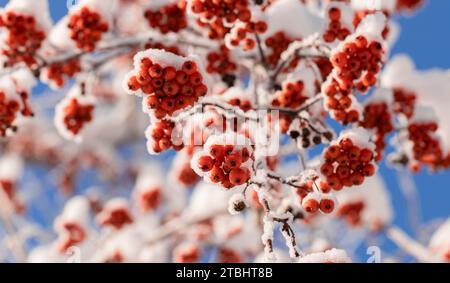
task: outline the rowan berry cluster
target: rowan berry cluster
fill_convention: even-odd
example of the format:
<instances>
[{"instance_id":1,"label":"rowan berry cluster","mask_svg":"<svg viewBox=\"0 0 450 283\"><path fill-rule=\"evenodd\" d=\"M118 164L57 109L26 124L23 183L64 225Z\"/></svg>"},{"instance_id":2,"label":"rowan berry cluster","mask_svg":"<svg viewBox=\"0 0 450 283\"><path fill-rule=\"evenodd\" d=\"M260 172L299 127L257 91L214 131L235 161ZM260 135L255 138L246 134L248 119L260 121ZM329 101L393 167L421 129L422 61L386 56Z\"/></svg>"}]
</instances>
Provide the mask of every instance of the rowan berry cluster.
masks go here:
<instances>
[{"instance_id":1,"label":"rowan berry cluster","mask_svg":"<svg viewBox=\"0 0 450 283\"><path fill-rule=\"evenodd\" d=\"M33 114L28 104L28 93L24 91L19 93L13 97L8 96L5 91L0 91L0 137L4 137L8 134L8 130L15 131L18 129L14 124L19 114L25 117L28 116L32 116Z\"/></svg>"},{"instance_id":2,"label":"rowan berry cluster","mask_svg":"<svg viewBox=\"0 0 450 283\"><path fill-rule=\"evenodd\" d=\"M13 208L16 213L20 213L24 212L25 208L25 207L20 198L19 198L17 193L16 182L8 179L0 179L0 190L2 190L10 204L12 204Z\"/></svg>"},{"instance_id":3,"label":"rowan berry cluster","mask_svg":"<svg viewBox=\"0 0 450 283\"><path fill-rule=\"evenodd\" d=\"M344 219L352 226L356 226L360 224L361 222L361 214L364 209L365 206L363 201L354 201L356 202L351 202L341 205L337 211L336 216Z\"/></svg>"},{"instance_id":4,"label":"rowan berry cluster","mask_svg":"<svg viewBox=\"0 0 450 283\"><path fill-rule=\"evenodd\" d=\"M80 62L78 58L74 58L60 63L55 63L51 64L43 70L42 74L44 79L50 81L52 86L59 88L63 87L67 78L72 78L81 71L81 67Z\"/></svg>"},{"instance_id":5,"label":"rowan berry cluster","mask_svg":"<svg viewBox=\"0 0 450 283\"><path fill-rule=\"evenodd\" d=\"M294 40L294 39L287 36L284 32L280 31L270 36L265 39L265 44L270 51L268 54L266 59L268 64L272 66L277 66L278 63L280 59L282 53L288 48L289 44L293 42ZM300 39L295 39L295 40L299 40Z\"/></svg>"},{"instance_id":6,"label":"rowan berry cluster","mask_svg":"<svg viewBox=\"0 0 450 283\"><path fill-rule=\"evenodd\" d=\"M392 120L392 116L390 110L390 106L385 102L375 102L373 103L369 103L365 106L363 114L363 119L359 125L367 129L375 129L374 141L376 148L376 152L375 159L377 162L381 160L383 156L384 149L386 148L386 136L394 130L394 126Z\"/></svg>"},{"instance_id":7,"label":"rowan berry cluster","mask_svg":"<svg viewBox=\"0 0 450 283\"><path fill-rule=\"evenodd\" d=\"M161 203L162 201L162 192L161 188L157 187L150 187L143 190L139 191L138 196L138 204L140 211L144 213L155 210Z\"/></svg>"},{"instance_id":8,"label":"rowan berry cluster","mask_svg":"<svg viewBox=\"0 0 450 283\"><path fill-rule=\"evenodd\" d=\"M68 26L69 30L69 35L72 40L76 42L77 48L87 51L93 51L98 43L102 38L104 33L105 33L109 30L109 26L108 22L104 20L99 12L92 9L86 6L85 6L70 14Z\"/></svg>"},{"instance_id":9,"label":"rowan berry cluster","mask_svg":"<svg viewBox=\"0 0 450 283\"><path fill-rule=\"evenodd\" d=\"M289 136L293 139L297 141L299 147L306 149L314 145L318 145L326 142L330 142L333 137L333 133L329 131L325 131L321 132L319 131L308 121L302 120L304 121L300 121L298 127L292 127L292 125L288 132Z\"/></svg>"},{"instance_id":10,"label":"rowan berry cluster","mask_svg":"<svg viewBox=\"0 0 450 283\"><path fill-rule=\"evenodd\" d=\"M198 99L206 94L208 89L204 83L203 77L194 61L190 60L184 60L184 58L161 50L152 49L149 51L154 51L161 53L169 54L176 57L178 60L182 59L184 63L178 68L175 66L167 64L161 64L152 61L152 58L144 56L140 61L139 65L132 73L127 82L129 90L134 93L139 91L145 95L145 105L157 119L161 119L167 116L172 116L175 111L183 109L194 104Z\"/></svg>"},{"instance_id":11,"label":"rowan berry cluster","mask_svg":"<svg viewBox=\"0 0 450 283\"><path fill-rule=\"evenodd\" d=\"M147 146L149 151L156 154L160 153L173 147L176 151L183 149L183 144L177 145L173 143L172 136L175 125L172 121L166 120L157 120L154 124L150 125L146 132L147 140Z\"/></svg>"},{"instance_id":12,"label":"rowan berry cluster","mask_svg":"<svg viewBox=\"0 0 450 283\"><path fill-rule=\"evenodd\" d=\"M310 192L312 193L308 193L305 197L301 199L302 206L306 212L311 213L315 213L319 211L319 210L323 213L328 214L333 212L336 205L336 200L332 195L328 194L315 192Z\"/></svg>"},{"instance_id":13,"label":"rowan berry cluster","mask_svg":"<svg viewBox=\"0 0 450 283\"><path fill-rule=\"evenodd\" d=\"M415 93L402 88L393 88L394 96L393 111L398 114L400 113L405 115L408 119L412 117L413 115L415 110L417 97Z\"/></svg>"},{"instance_id":14,"label":"rowan berry cluster","mask_svg":"<svg viewBox=\"0 0 450 283\"><path fill-rule=\"evenodd\" d=\"M450 167L450 157L445 157L442 151L439 139L434 135L438 129L438 124L435 122L413 122L408 125L408 132L409 138L413 144L412 150L414 159L424 164L429 166L434 169L440 168L446 168Z\"/></svg>"},{"instance_id":15,"label":"rowan berry cluster","mask_svg":"<svg viewBox=\"0 0 450 283\"><path fill-rule=\"evenodd\" d=\"M93 114L95 106L90 103L84 103L76 97L71 97L64 100L61 105L62 107L62 121L65 129L73 136L77 136L83 128L87 124L93 120Z\"/></svg>"},{"instance_id":16,"label":"rowan berry cluster","mask_svg":"<svg viewBox=\"0 0 450 283\"><path fill-rule=\"evenodd\" d=\"M209 22L215 19L220 19L223 24L232 24L238 20L245 23L250 21L252 16L249 5L248 0L193 0L191 4L191 10L194 14L198 15L203 22Z\"/></svg>"},{"instance_id":17,"label":"rowan berry cluster","mask_svg":"<svg viewBox=\"0 0 450 283\"><path fill-rule=\"evenodd\" d=\"M325 42L330 43L334 42L336 40L342 41L346 39L345 38L351 34L351 30L344 25L341 20L342 15L341 10L338 6L332 6L328 11L328 18L329 20L327 28L323 35L323 38Z\"/></svg>"},{"instance_id":18,"label":"rowan berry cluster","mask_svg":"<svg viewBox=\"0 0 450 283\"><path fill-rule=\"evenodd\" d=\"M190 163L191 162L187 161L178 169L177 179L180 183L186 186L190 187L194 185L199 181L199 177L191 167Z\"/></svg>"},{"instance_id":19,"label":"rowan berry cluster","mask_svg":"<svg viewBox=\"0 0 450 283\"><path fill-rule=\"evenodd\" d=\"M214 50L210 51L207 55L207 61L208 61L206 69L207 73L215 73L223 76L224 75L231 74L236 71L237 67L236 63L234 63L230 57L230 51L225 45L221 45L218 50Z\"/></svg>"},{"instance_id":20,"label":"rowan berry cluster","mask_svg":"<svg viewBox=\"0 0 450 283\"><path fill-rule=\"evenodd\" d=\"M24 62L28 67L32 67L37 64L36 57L36 53L41 47L43 41L46 37L45 32L39 27L35 17L32 15L23 14L12 11L8 11L0 14L0 28L6 29L4 35L5 41L0 52L8 59L4 63L4 67L10 67L18 63Z\"/></svg>"},{"instance_id":21,"label":"rowan berry cluster","mask_svg":"<svg viewBox=\"0 0 450 283\"><path fill-rule=\"evenodd\" d=\"M228 38L229 45L234 48L241 47L245 51L250 51L254 49L257 43L255 35L260 35L265 33L268 28L267 23L261 20L262 21L254 21L256 22L251 21L237 25L231 30Z\"/></svg>"},{"instance_id":22,"label":"rowan berry cluster","mask_svg":"<svg viewBox=\"0 0 450 283\"><path fill-rule=\"evenodd\" d=\"M100 225L105 226L111 227L118 230L122 229L126 225L133 223L133 218L129 210L126 202L121 199L114 199L107 202L104 206L101 212L97 215L97 219Z\"/></svg>"},{"instance_id":23,"label":"rowan berry cluster","mask_svg":"<svg viewBox=\"0 0 450 283\"><path fill-rule=\"evenodd\" d=\"M324 151L323 156L324 160L320 166L320 171L329 187L337 191L338 191L345 187L357 186L363 184L366 177L370 177L374 175L376 171L376 166L374 163L374 159L373 144L370 144L371 147L361 146L351 137L343 137L337 142L333 144Z\"/></svg>"},{"instance_id":24,"label":"rowan berry cluster","mask_svg":"<svg viewBox=\"0 0 450 283\"><path fill-rule=\"evenodd\" d=\"M381 43L377 41L369 41L364 35L359 35L353 40L348 40L332 55L331 59L334 69L333 76L326 81L323 87L326 97L326 107L331 110L333 118L344 124L353 123L359 120L360 113L354 106L355 100L352 94L354 86L361 93L366 93L368 89L376 84L377 80L376 76L380 71L384 53L383 47Z\"/></svg>"},{"instance_id":25,"label":"rowan berry cluster","mask_svg":"<svg viewBox=\"0 0 450 283\"><path fill-rule=\"evenodd\" d=\"M148 22L150 27L159 29L161 33L165 34L169 32L178 32L183 29L187 28L186 5L186 1L178 1L178 3L174 3L163 6L156 10L152 9L146 10L144 15Z\"/></svg>"},{"instance_id":26,"label":"rowan berry cluster","mask_svg":"<svg viewBox=\"0 0 450 283\"><path fill-rule=\"evenodd\" d=\"M212 183L221 184L224 188L229 189L246 183L250 179L253 160L254 158L252 149L248 146L236 146L232 144L220 143L216 143L208 141L203 150L196 153L191 161L191 166L200 176L204 176L205 179Z\"/></svg>"}]
</instances>

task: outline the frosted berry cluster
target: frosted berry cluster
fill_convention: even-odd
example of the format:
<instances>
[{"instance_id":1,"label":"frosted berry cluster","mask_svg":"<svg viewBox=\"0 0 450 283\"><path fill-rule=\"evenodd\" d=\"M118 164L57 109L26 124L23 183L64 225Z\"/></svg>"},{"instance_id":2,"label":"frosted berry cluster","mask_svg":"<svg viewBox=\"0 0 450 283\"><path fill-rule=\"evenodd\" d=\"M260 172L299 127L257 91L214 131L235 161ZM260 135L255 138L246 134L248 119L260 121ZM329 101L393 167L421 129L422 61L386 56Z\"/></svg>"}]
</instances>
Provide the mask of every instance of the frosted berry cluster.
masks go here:
<instances>
[{"instance_id":1,"label":"frosted berry cluster","mask_svg":"<svg viewBox=\"0 0 450 283\"><path fill-rule=\"evenodd\" d=\"M190 9L194 14L198 16L199 22L208 25L214 29L214 25L215 23L219 28L220 26L224 27L229 26L238 20L245 23L250 21L252 15L250 9L249 4L247 0L193 0L190 4Z\"/></svg>"},{"instance_id":2,"label":"frosted berry cluster","mask_svg":"<svg viewBox=\"0 0 450 283\"><path fill-rule=\"evenodd\" d=\"M137 198L138 200L138 206L141 212L143 212L143 213L155 210L161 203L163 199L162 198L162 191L160 187L156 186L151 186L146 188L139 190Z\"/></svg>"},{"instance_id":3,"label":"frosted berry cluster","mask_svg":"<svg viewBox=\"0 0 450 283\"><path fill-rule=\"evenodd\" d=\"M267 56L267 63L271 65L272 66L276 66L281 58L281 54L287 49L290 43L294 41L294 39L287 36L284 32L280 31L270 36L265 39L265 44L270 51Z\"/></svg>"},{"instance_id":4,"label":"frosted berry cluster","mask_svg":"<svg viewBox=\"0 0 450 283\"><path fill-rule=\"evenodd\" d=\"M146 10L144 15L147 20L151 28L157 28L161 33L165 34L169 32L178 32L183 29L187 27L186 8L186 1L178 1L177 3L173 3L159 7L156 9L150 9Z\"/></svg>"},{"instance_id":5,"label":"frosted berry cluster","mask_svg":"<svg viewBox=\"0 0 450 283\"><path fill-rule=\"evenodd\" d=\"M180 56L161 50L151 49L146 51L138 53L135 57L135 70L130 73L127 80L128 91L131 93L145 94L144 107L150 111L157 119L161 119L167 116L172 116L175 111L183 109L194 104L198 99L206 94L208 90L201 72L196 62Z\"/></svg>"},{"instance_id":6,"label":"frosted berry cluster","mask_svg":"<svg viewBox=\"0 0 450 283\"><path fill-rule=\"evenodd\" d=\"M220 184L225 188L228 189L245 184L250 179L253 161L254 157L252 148L250 146L240 145L240 142L249 142L245 137L232 133L216 136L210 136L202 151L195 153L191 161L191 166L198 175L203 176L205 180L211 183Z\"/></svg>"},{"instance_id":7,"label":"frosted berry cluster","mask_svg":"<svg viewBox=\"0 0 450 283\"><path fill-rule=\"evenodd\" d=\"M369 134L358 127L357 129L343 133L339 139L323 151L323 160L320 166L320 172L329 187L337 191L347 187L357 186L363 184L365 179L374 175L376 171L376 165L374 161L374 144L369 141Z\"/></svg>"},{"instance_id":8,"label":"frosted berry cluster","mask_svg":"<svg viewBox=\"0 0 450 283\"><path fill-rule=\"evenodd\" d=\"M371 99L365 103L363 114L363 118L359 125L365 128L374 130L374 134L373 141L376 146L376 152L375 159L377 162L381 160L383 156L384 149L386 148L386 136L394 130L393 119L394 118L391 109L392 93L390 92L385 94L390 96L385 99L375 99L378 93L383 94L383 90L377 90L377 92L372 95Z\"/></svg>"},{"instance_id":9,"label":"frosted berry cluster","mask_svg":"<svg viewBox=\"0 0 450 283\"><path fill-rule=\"evenodd\" d=\"M56 126L62 136L68 139L73 139L76 141L81 141L81 132L85 127L88 124L93 120L94 116L95 102L93 98L85 93L77 87L74 87L60 103L56 106L55 123Z\"/></svg>"},{"instance_id":10,"label":"frosted berry cluster","mask_svg":"<svg viewBox=\"0 0 450 283\"><path fill-rule=\"evenodd\" d=\"M147 147L150 152L156 154L160 153L173 147L176 150L180 150L183 148L183 144L178 145L174 144L172 139L173 131L175 126L174 122L167 120L157 120L156 122L150 125L146 131L147 141Z\"/></svg>"},{"instance_id":11,"label":"frosted berry cluster","mask_svg":"<svg viewBox=\"0 0 450 283\"><path fill-rule=\"evenodd\" d=\"M341 41L345 40L345 38L351 34L351 30L347 27L345 25L342 21L342 12L339 6L331 6L328 10L328 19L329 19L327 28L323 35L324 42L331 43L337 40Z\"/></svg>"},{"instance_id":12,"label":"frosted berry cluster","mask_svg":"<svg viewBox=\"0 0 450 283\"><path fill-rule=\"evenodd\" d=\"M69 30L69 35L72 40L76 42L77 48L87 51L93 51L98 43L102 38L104 33L106 33L109 29L109 25L107 21L103 19L101 14L97 11L91 8L85 6L70 14L68 26Z\"/></svg>"},{"instance_id":13,"label":"frosted berry cluster","mask_svg":"<svg viewBox=\"0 0 450 283\"><path fill-rule=\"evenodd\" d=\"M36 18L32 15L28 15L12 11L8 11L0 14L0 28L7 30L4 35L5 41L0 53L7 58L4 64L6 68L22 62L31 67L35 66L37 62L36 59L36 53L41 47L42 43L46 37L46 34L38 24Z\"/></svg>"},{"instance_id":14,"label":"frosted berry cluster","mask_svg":"<svg viewBox=\"0 0 450 283\"><path fill-rule=\"evenodd\" d=\"M365 206L363 201L359 200L357 201L351 202L341 205L337 211L336 216L345 219L350 225L354 226L358 226L361 222L361 214L363 211Z\"/></svg>"},{"instance_id":15,"label":"frosted berry cluster","mask_svg":"<svg viewBox=\"0 0 450 283\"><path fill-rule=\"evenodd\" d=\"M380 10L359 10L361 11L356 11L354 15L353 22L354 27L357 28L364 19L364 18L377 12L380 12ZM382 34L383 39L385 39L388 37L390 30L390 28L388 24L386 23L385 27L383 30L381 36ZM381 12L388 18L389 18L390 14L387 10L382 10Z\"/></svg>"},{"instance_id":16,"label":"frosted berry cluster","mask_svg":"<svg viewBox=\"0 0 450 283\"><path fill-rule=\"evenodd\" d=\"M74 58L63 62L51 64L43 70L42 74L43 80L49 81L52 87L56 88L60 88L64 86L66 79L72 78L81 71L81 67L80 62L78 58Z\"/></svg>"},{"instance_id":17,"label":"frosted berry cluster","mask_svg":"<svg viewBox=\"0 0 450 283\"><path fill-rule=\"evenodd\" d=\"M117 198L118 199L113 199L107 202L104 206L101 212L97 215L97 219L100 225L105 226L111 227L118 230L122 229L126 225L133 223L133 218L129 210L128 206L127 201L123 199Z\"/></svg>"},{"instance_id":18,"label":"frosted berry cluster","mask_svg":"<svg viewBox=\"0 0 450 283\"><path fill-rule=\"evenodd\" d=\"M404 114L408 119L412 117L415 111L414 112L415 109L417 98L416 94L403 88L395 88L393 89L394 95L394 100L393 109L395 113L400 114Z\"/></svg>"}]
</instances>

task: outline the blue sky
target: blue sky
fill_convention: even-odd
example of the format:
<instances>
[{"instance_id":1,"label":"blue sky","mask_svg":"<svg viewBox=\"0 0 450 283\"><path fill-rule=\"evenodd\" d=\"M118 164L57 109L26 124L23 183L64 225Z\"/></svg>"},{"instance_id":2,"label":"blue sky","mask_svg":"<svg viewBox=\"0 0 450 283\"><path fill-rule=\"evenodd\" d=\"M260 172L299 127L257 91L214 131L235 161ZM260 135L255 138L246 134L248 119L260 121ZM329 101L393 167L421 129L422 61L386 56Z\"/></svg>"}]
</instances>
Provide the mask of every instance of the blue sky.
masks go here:
<instances>
[{"instance_id":1,"label":"blue sky","mask_svg":"<svg viewBox=\"0 0 450 283\"><path fill-rule=\"evenodd\" d=\"M424 9L412 17L399 17L398 20L401 26L401 34L395 47L392 51L392 54L403 53L409 54L415 61L419 69L427 69L436 67L441 68L450 69L450 39L448 31L448 27L450 27L450 17L448 17L448 11L450 11L450 1L438 0L429 0ZM439 217L444 219L450 215L450 188L449 184L450 178L450 173L447 172L435 174L431 174L424 172L414 177L415 178L422 203L423 220L428 220ZM400 191L397 183L396 174L393 170L388 168L383 164L381 167L381 173L391 192L396 212L395 223L409 231L406 210L406 203ZM67 13L66 0L50 0L52 18L58 19ZM3 5L8 1L0 0L0 5Z\"/></svg>"}]
</instances>

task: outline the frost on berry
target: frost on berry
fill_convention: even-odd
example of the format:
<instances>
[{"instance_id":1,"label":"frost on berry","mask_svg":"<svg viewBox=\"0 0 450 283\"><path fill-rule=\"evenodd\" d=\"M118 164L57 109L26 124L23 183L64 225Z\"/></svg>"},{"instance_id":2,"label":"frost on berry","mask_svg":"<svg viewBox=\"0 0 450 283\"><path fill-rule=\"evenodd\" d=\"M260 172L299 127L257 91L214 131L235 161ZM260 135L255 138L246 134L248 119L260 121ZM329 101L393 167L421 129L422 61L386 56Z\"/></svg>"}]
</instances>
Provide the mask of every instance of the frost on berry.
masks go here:
<instances>
[{"instance_id":1,"label":"frost on berry","mask_svg":"<svg viewBox=\"0 0 450 283\"><path fill-rule=\"evenodd\" d=\"M55 110L55 117L54 119L55 125L61 135L66 138L77 142L81 142L83 129L92 121L94 117L95 99L90 95L86 93L78 86L74 86L69 92L63 100L59 102Z\"/></svg>"}]
</instances>

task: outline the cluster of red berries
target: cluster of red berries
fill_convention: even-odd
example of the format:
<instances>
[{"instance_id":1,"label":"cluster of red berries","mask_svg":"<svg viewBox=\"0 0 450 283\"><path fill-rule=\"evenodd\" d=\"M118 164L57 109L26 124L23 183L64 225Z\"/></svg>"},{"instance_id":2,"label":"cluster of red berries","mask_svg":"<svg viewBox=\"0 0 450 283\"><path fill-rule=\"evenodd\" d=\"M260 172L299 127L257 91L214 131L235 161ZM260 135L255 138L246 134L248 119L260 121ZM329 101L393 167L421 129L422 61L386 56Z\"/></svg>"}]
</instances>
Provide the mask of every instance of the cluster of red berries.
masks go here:
<instances>
[{"instance_id":1,"label":"cluster of red berries","mask_svg":"<svg viewBox=\"0 0 450 283\"><path fill-rule=\"evenodd\" d=\"M305 211L309 213L315 213L320 210L322 212L328 214L333 212L336 204L335 200L331 195L313 192L308 194L302 200L302 205Z\"/></svg>"},{"instance_id":2,"label":"cluster of red berries","mask_svg":"<svg viewBox=\"0 0 450 283\"><path fill-rule=\"evenodd\" d=\"M160 153L171 148L173 148L178 151L182 149L184 145L179 145L173 144L172 139L172 134L175 126L174 122L167 120L159 120L150 127L147 133L148 135L148 146L151 151L155 153Z\"/></svg>"},{"instance_id":3,"label":"cluster of red berries","mask_svg":"<svg viewBox=\"0 0 450 283\"><path fill-rule=\"evenodd\" d=\"M178 175L178 181L184 185L190 187L194 185L199 181L199 177L191 167L189 162L185 162L181 167L179 170Z\"/></svg>"},{"instance_id":4,"label":"cluster of red berries","mask_svg":"<svg viewBox=\"0 0 450 283\"><path fill-rule=\"evenodd\" d=\"M292 81L284 83L281 91L277 92L276 98L272 101L272 105L278 107L288 108L295 109L301 106L308 98L304 92L304 83L301 79L297 81Z\"/></svg>"},{"instance_id":5,"label":"cluster of red berries","mask_svg":"<svg viewBox=\"0 0 450 283\"><path fill-rule=\"evenodd\" d=\"M392 122L392 116L389 110L389 107L386 102L380 102L376 103L370 103L366 105L363 114L363 119L360 123L361 126L367 129L374 129L375 131L374 142L376 146L376 153L375 159L377 162L381 160L384 150L386 147L386 136L394 130L394 126Z\"/></svg>"},{"instance_id":6,"label":"cluster of red berries","mask_svg":"<svg viewBox=\"0 0 450 283\"><path fill-rule=\"evenodd\" d=\"M232 24L238 20L242 22L249 22L252 16L249 5L248 0L193 0L191 5L191 9L193 13L199 15L205 22L214 20L215 19L220 19L223 23Z\"/></svg>"},{"instance_id":7,"label":"cluster of red berries","mask_svg":"<svg viewBox=\"0 0 450 283\"><path fill-rule=\"evenodd\" d=\"M242 24L233 29L230 35L229 42L231 46L236 47L241 46L243 50L248 51L255 49L256 44L256 38L252 35L258 35L262 34L266 32L268 28L267 23L263 21L258 21L254 22L250 21Z\"/></svg>"},{"instance_id":8,"label":"cluster of red berries","mask_svg":"<svg viewBox=\"0 0 450 283\"><path fill-rule=\"evenodd\" d=\"M353 107L354 105L354 96L349 92L351 91L341 89L338 81L330 77L323 85L325 96L326 94L325 103L326 107L331 111L331 115L336 121L340 122L345 125L359 121L360 117L360 113L357 108Z\"/></svg>"},{"instance_id":9,"label":"cluster of red berries","mask_svg":"<svg viewBox=\"0 0 450 283\"><path fill-rule=\"evenodd\" d=\"M301 121L298 129L290 129L289 134L292 139L296 140L301 147L306 149L314 145L318 145L325 141L331 141L333 136L332 132L326 131L321 132L319 131L309 123L305 121Z\"/></svg>"},{"instance_id":10,"label":"cluster of red berries","mask_svg":"<svg viewBox=\"0 0 450 283\"><path fill-rule=\"evenodd\" d=\"M19 113L25 117L34 116L28 103L28 92L22 91L17 94L18 98L14 99L8 98L5 92L0 91L0 137L6 136L8 130L16 131L17 127L13 124Z\"/></svg>"},{"instance_id":11,"label":"cluster of red berries","mask_svg":"<svg viewBox=\"0 0 450 283\"><path fill-rule=\"evenodd\" d=\"M179 71L174 66L168 66L164 67L159 64L155 63L149 58L143 58L140 65L140 69L136 75L130 77L128 81L128 86L130 90L135 91L141 90L146 96L146 103L148 108L153 110L154 115L158 119L162 119L167 115L171 116L176 111L187 107L194 104L198 99L207 94L207 87L203 82L203 78L194 61L185 61Z\"/></svg>"},{"instance_id":12,"label":"cluster of red berries","mask_svg":"<svg viewBox=\"0 0 450 283\"><path fill-rule=\"evenodd\" d=\"M353 24L356 29L364 19L366 16L371 15L375 13L380 12L380 10L363 10L355 12L353 19ZM386 25L381 35L382 35L383 39L386 39L389 34L390 29L388 24L386 24ZM386 17L387 19L390 16L388 11L384 10L382 11L381 11Z\"/></svg>"},{"instance_id":13,"label":"cluster of red berries","mask_svg":"<svg viewBox=\"0 0 450 283\"><path fill-rule=\"evenodd\" d=\"M421 5L423 4L424 0L397 0L397 2L396 9L399 11L411 11L416 9Z\"/></svg>"},{"instance_id":14,"label":"cluster of red berries","mask_svg":"<svg viewBox=\"0 0 450 283\"><path fill-rule=\"evenodd\" d=\"M54 63L48 66L45 70L44 74L45 78L52 82L55 87L59 88L63 87L65 82L65 78L72 78L81 71L81 67L80 62L78 58L74 58L60 63Z\"/></svg>"},{"instance_id":15,"label":"cluster of red berries","mask_svg":"<svg viewBox=\"0 0 450 283\"><path fill-rule=\"evenodd\" d=\"M236 71L237 67L236 63L232 62L230 55L230 51L225 45L221 45L218 50L210 51L207 55L207 59L208 63L206 69L207 73L214 73L222 75L230 74Z\"/></svg>"},{"instance_id":16,"label":"cluster of red berries","mask_svg":"<svg viewBox=\"0 0 450 283\"><path fill-rule=\"evenodd\" d=\"M224 25L223 21L219 18L217 18L209 22L205 22L200 19L197 19L196 22L198 26L206 30L209 39L215 40L224 38L226 34L230 32L231 28Z\"/></svg>"},{"instance_id":17,"label":"cluster of red berries","mask_svg":"<svg viewBox=\"0 0 450 283\"><path fill-rule=\"evenodd\" d=\"M421 163L429 166L433 169L444 168L450 168L450 156L444 156L441 147L440 142L438 138L434 137L434 133L438 130L438 126L436 122L422 122L420 123L416 122L408 125L408 130L409 138L413 143L413 148L412 148L414 159Z\"/></svg>"},{"instance_id":18,"label":"cluster of red berries","mask_svg":"<svg viewBox=\"0 0 450 283\"><path fill-rule=\"evenodd\" d=\"M364 35L359 35L354 39L347 41L340 50L336 52L332 55L331 62L336 71L336 74L340 89L350 91L355 85L356 80L356 87L359 92L364 93L377 82L376 75L379 73L383 59L384 51L382 44L377 41L369 41Z\"/></svg>"},{"instance_id":19,"label":"cluster of red berries","mask_svg":"<svg viewBox=\"0 0 450 283\"><path fill-rule=\"evenodd\" d=\"M161 7L157 10L150 9L145 12L144 16L148 21L149 25L153 28L158 28L161 33L165 34L169 32L178 32L183 29L187 27L186 8L186 1L178 1L178 3L174 3L166 5Z\"/></svg>"},{"instance_id":20,"label":"cluster of red berries","mask_svg":"<svg viewBox=\"0 0 450 283\"><path fill-rule=\"evenodd\" d=\"M250 160L254 158L253 155L247 147L240 149L230 144L226 145L216 144L212 144L208 153L205 153L197 158L195 166L207 175L212 183L220 183L224 188L229 189L244 184L250 179L251 175L250 171L246 163Z\"/></svg>"},{"instance_id":21,"label":"cluster of red berries","mask_svg":"<svg viewBox=\"0 0 450 283\"><path fill-rule=\"evenodd\" d=\"M118 230L129 224L133 223L133 219L131 214L127 208L121 206L113 207L109 207L106 204L103 209L98 215L98 220L101 226L110 226Z\"/></svg>"},{"instance_id":22,"label":"cluster of red berries","mask_svg":"<svg viewBox=\"0 0 450 283\"><path fill-rule=\"evenodd\" d=\"M5 67L10 67L18 63L23 62L28 66L31 67L36 64L35 54L39 50L46 35L44 31L40 30L34 16L17 13L12 11L8 11L0 15L0 27L8 29L5 35L5 44L0 53L7 57L7 61L5 63Z\"/></svg>"},{"instance_id":23,"label":"cluster of red berries","mask_svg":"<svg viewBox=\"0 0 450 283\"><path fill-rule=\"evenodd\" d=\"M340 41L346 40L344 39L352 33L349 29L342 25L341 20L341 10L337 7L331 7L328 11L328 17L329 21L327 29L323 35L323 38L325 42L331 43L335 41L336 39Z\"/></svg>"},{"instance_id":24,"label":"cluster of red berries","mask_svg":"<svg viewBox=\"0 0 450 283\"><path fill-rule=\"evenodd\" d=\"M265 40L265 44L267 47L271 52L267 55L266 59L268 64L272 66L277 66L278 63L281 57L281 55L288 47L290 43L294 41L294 39L287 36L284 32L280 31L268 37Z\"/></svg>"},{"instance_id":25,"label":"cluster of red berries","mask_svg":"<svg viewBox=\"0 0 450 283\"><path fill-rule=\"evenodd\" d=\"M81 227L78 223L74 222L67 222L62 225L62 227L64 231L60 240L59 239L58 250L62 253L63 253L67 251L67 249L80 243L84 241L86 237L86 233L85 229Z\"/></svg>"},{"instance_id":26,"label":"cluster of red berries","mask_svg":"<svg viewBox=\"0 0 450 283\"><path fill-rule=\"evenodd\" d=\"M63 122L67 130L76 136L83 128L85 125L93 120L93 112L95 108L93 104L84 104L80 103L76 97L72 97L67 103L64 107L63 110L64 115Z\"/></svg>"},{"instance_id":27,"label":"cluster of red berries","mask_svg":"<svg viewBox=\"0 0 450 283\"><path fill-rule=\"evenodd\" d=\"M145 213L146 212L155 210L161 203L162 201L162 196L161 189L158 187L150 187L150 188L140 191L138 197L138 204L140 211Z\"/></svg>"},{"instance_id":28,"label":"cluster of red berries","mask_svg":"<svg viewBox=\"0 0 450 283\"><path fill-rule=\"evenodd\" d=\"M324 161L320 167L320 173L324 176L329 187L337 191L338 191L345 187L357 186L363 184L366 177L370 177L375 174L376 168L373 163L374 155L372 150L368 148L362 148L354 143L351 138L345 138L340 140L337 144L332 145L324 151Z\"/></svg>"},{"instance_id":29,"label":"cluster of red berries","mask_svg":"<svg viewBox=\"0 0 450 283\"><path fill-rule=\"evenodd\" d=\"M398 114L401 113L405 115L408 119L412 117L414 113L416 104L416 101L417 97L415 93L402 88L394 88L393 90L394 94L394 98L393 111Z\"/></svg>"},{"instance_id":30,"label":"cluster of red berries","mask_svg":"<svg viewBox=\"0 0 450 283\"><path fill-rule=\"evenodd\" d=\"M361 214L365 206L363 201L357 201L355 202L347 203L340 206L338 210L337 211L336 216L345 219L352 226L358 226L361 222Z\"/></svg>"},{"instance_id":31,"label":"cluster of red berries","mask_svg":"<svg viewBox=\"0 0 450 283\"><path fill-rule=\"evenodd\" d=\"M68 27L70 31L70 38L76 42L77 48L87 51L93 51L98 43L102 38L103 33L106 33L109 29L109 24L103 20L99 12L93 10L85 6L79 10L71 14L69 20Z\"/></svg>"}]
</instances>

